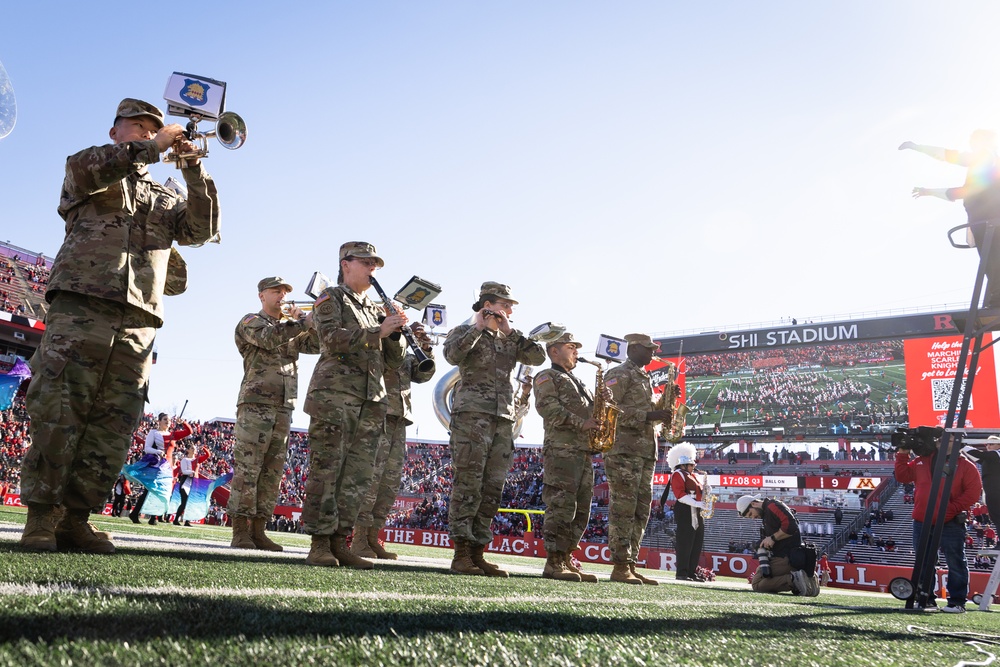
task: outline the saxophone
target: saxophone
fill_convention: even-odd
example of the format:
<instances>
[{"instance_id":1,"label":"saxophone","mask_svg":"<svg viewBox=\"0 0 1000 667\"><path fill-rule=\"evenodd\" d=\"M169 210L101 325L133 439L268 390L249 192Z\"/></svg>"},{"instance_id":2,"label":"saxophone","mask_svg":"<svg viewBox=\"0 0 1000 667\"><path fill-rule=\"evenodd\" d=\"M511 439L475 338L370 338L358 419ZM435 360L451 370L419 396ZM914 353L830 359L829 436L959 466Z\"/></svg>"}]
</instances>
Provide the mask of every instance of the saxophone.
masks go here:
<instances>
[{"instance_id":1,"label":"saxophone","mask_svg":"<svg viewBox=\"0 0 1000 667\"><path fill-rule=\"evenodd\" d=\"M703 472L702 477L703 496L705 507L701 512L701 516L703 520L710 520L714 514L714 507L715 503L718 499L717 495L711 492L712 488L708 483L708 474Z\"/></svg>"},{"instance_id":2,"label":"saxophone","mask_svg":"<svg viewBox=\"0 0 1000 667\"><path fill-rule=\"evenodd\" d=\"M621 411L614 402L604 398L606 385L604 381L603 366L598 362L592 361L578 356L578 361L593 365L597 368L594 395L594 404L592 418L600 423L600 428L590 431L589 444L589 452L594 453L605 453L611 450L614 445L617 419Z\"/></svg>"},{"instance_id":3,"label":"saxophone","mask_svg":"<svg viewBox=\"0 0 1000 667\"><path fill-rule=\"evenodd\" d=\"M671 362L667 362L667 377L666 384L655 404L654 409L667 411L670 417L662 422L662 434L665 439L672 443L680 442L683 438L686 425L686 417L690 408L684 403L679 401L679 394L676 383L677 373L677 365Z\"/></svg>"}]
</instances>

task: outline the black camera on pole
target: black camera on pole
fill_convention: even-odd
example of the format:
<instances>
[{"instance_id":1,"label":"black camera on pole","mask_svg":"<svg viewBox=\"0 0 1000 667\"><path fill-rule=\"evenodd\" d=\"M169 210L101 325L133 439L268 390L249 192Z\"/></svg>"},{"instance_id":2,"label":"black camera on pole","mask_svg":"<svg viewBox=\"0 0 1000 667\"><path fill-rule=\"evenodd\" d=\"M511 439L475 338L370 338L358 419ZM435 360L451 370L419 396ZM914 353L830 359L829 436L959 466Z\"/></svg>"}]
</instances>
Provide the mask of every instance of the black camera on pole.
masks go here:
<instances>
[{"instance_id":1,"label":"black camera on pole","mask_svg":"<svg viewBox=\"0 0 1000 667\"><path fill-rule=\"evenodd\" d=\"M938 451L941 437L944 433L944 429L940 427L929 427L922 426L914 428L899 428L891 434L891 443L893 448L900 450L910 450L917 456L929 456Z\"/></svg>"}]
</instances>

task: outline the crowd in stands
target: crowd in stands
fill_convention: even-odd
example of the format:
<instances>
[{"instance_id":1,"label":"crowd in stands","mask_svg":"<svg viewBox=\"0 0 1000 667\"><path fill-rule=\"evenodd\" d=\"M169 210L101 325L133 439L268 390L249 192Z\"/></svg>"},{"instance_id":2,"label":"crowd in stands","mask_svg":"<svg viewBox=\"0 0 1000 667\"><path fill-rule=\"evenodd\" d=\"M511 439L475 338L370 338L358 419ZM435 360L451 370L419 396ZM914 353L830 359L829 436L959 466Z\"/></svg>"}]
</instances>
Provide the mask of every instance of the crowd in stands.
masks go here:
<instances>
[{"instance_id":1,"label":"crowd in stands","mask_svg":"<svg viewBox=\"0 0 1000 667\"><path fill-rule=\"evenodd\" d=\"M902 358L903 346L901 340L890 340L787 348L691 355L685 358L687 378L709 375L719 376L728 373L748 373L760 368L797 368L843 366L853 366L866 363L887 362Z\"/></svg>"},{"instance_id":2,"label":"crowd in stands","mask_svg":"<svg viewBox=\"0 0 1000 667\"><path fill-rule=\"evenodd\" d=\"M23 400L16 400L10 410L0 411L0 498L5 492L18 492L20 484L20 465L25 451L30 444L28 429L28 418L24 406Z\"/></svg>"},{"instance_id":3,"label":"crowd in stands","mask_svg":"<svg viewBox=\"0 0 1000 667\"><path fill-rule=\"evenodd\" d=\"M30 290L35 299L41 300L47 286L50 270L43 260L36 264L29 264L16 255L0 258L0 284L10 286L4 289L0 289L0 310L16 314L26 314L27 310L19 294L23 291ZM17 266L21 267L21 280L18 275Z\"/></svg>"},{"instance_id":4,"label":"crowd in stands","mask_svg":"<svg viewBox=\"0 0 1000 667\"><path fill-rule=\"evenodd\" d=\"M450 488L450 476L451 462L450 447L443 445L419 445L407 447L407 456L404 462L403 477L400 494L407 495L441 494Z\"/></svg>"}]
</instances>

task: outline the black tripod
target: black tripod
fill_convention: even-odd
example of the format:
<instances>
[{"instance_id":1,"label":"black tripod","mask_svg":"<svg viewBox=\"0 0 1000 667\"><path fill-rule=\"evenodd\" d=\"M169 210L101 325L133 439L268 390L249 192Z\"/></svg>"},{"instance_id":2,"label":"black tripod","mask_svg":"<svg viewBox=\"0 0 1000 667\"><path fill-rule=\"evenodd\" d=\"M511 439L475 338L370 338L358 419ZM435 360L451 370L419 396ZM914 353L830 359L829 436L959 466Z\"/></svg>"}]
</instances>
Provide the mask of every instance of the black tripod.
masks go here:
<instances>
[{"instance_id":1,"label":"black tripod","mask_svg":"<svg viewBox=\"0 0 1000 667\"><path fill-rule=\"evenodd\" d=\"M937 556L945 523L945 517L954 479L954 473L961 453L963 437L984 429L964 429L975 375L981 353L997 341L991 341L984 346L983 341L986 333L1000 328L1000 309L981 310L979 304L986 285L986 271L995 230L993 223L980 222L962 225L949 231L949 240L955 248L970 248L968 244L956 243L951 237L954 232L985 224L981 247L980 261L969 311L966 318L955 318L955 323L963 331L963 342L958 362L944 430L934 465L928 505L922 523L914 567L910 581L911 592L906 601L906 609L927 607L935 596L935 578Z\"/></svg>"}]
</instances>

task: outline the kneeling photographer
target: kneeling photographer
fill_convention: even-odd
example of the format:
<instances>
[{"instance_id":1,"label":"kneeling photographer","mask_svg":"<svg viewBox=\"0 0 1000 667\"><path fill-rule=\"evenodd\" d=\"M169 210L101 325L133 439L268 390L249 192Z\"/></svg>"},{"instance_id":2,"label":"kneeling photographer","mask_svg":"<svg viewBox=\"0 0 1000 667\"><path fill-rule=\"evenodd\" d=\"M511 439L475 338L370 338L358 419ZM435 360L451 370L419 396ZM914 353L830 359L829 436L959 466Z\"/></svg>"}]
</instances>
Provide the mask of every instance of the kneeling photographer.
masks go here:
<instances>
[{"instance_id":1,"label":"kneeling photographer","mask_svg":"<svg viewBox=\"0 0 1000 667\"><path fill-rule=\"evenodd\" d=\"M969 508L978 501L982 492L982 483L979 472L975 465L963 455L958 457L945 515L945 522L940 543L948 570L947 584L948 602L942 611L950 613L964 613L968 593L969 571L965 551L966 523ZM892 434L892 444L897 450L895 458L895 477L900 484L915 483L914 509L912 513L914 551L918 550L922 525L928 507L935 463L943 428L918 427L914 429L901 429Z\"/></svg>"},{"instance_id":2,"label":"kneeling photographer","mask_svg":"<svg viewBox=\"0 0 1000 667\"><path fill-rule=\"evenodd\" d=\"M774 593L790 591L797 595L813 597L819 595L820 585L815 573L815 549L803 547L798 522L792 510L780 500L748 495L739 498L736 504L738 512L742 518L762 519L761 540L757 553L759 565L751 581L752 589L757 592Z\"/></svg>"}]
</instances>

